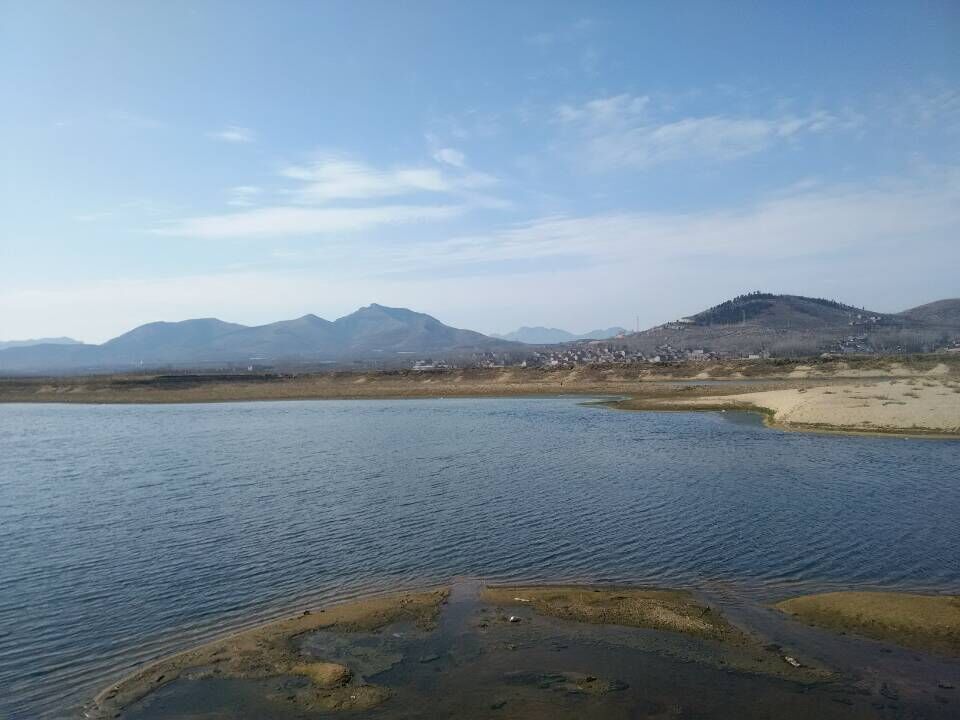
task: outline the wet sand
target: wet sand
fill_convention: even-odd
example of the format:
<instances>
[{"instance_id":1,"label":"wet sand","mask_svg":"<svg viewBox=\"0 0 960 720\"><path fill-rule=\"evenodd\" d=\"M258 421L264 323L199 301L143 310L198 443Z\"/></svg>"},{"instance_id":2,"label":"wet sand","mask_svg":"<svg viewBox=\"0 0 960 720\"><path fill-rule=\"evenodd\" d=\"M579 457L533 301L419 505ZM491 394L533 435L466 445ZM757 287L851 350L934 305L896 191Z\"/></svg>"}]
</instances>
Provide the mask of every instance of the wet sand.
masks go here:
<instances>
[{"instance_id":1,"label":"wet sand","mask_svg":"<svg viewBox=\"0 0 960 720\"><path fill-rule=\"evenodd\" d=\"M630 717L791 718L955 717L960 701L952 687L960 683L960 666L916 653L901 661L885 647L830 633L806 644L805 633L818 633L784 614L745 601L753 613L766 613L764 622L751 623L731 605L704 600L686 591L613 587L555 586L482 587L477 581L457 581L448 591L427 591L349 603L274 623L153 665L102 693L93 716L139 720L186 719L321 718L347 710L344 717L383 718L626 718ZM885 662L882 683L864 682L861 669L872 664L877 656ZM779 633L793 634L788 644L770 641ZM837 662L830 668L817 658L823 654ZM319 669L317 673L298 672L300 665ZM316 697L337 698L338 702L314 702Z\"/></svg>"}]
</instances>

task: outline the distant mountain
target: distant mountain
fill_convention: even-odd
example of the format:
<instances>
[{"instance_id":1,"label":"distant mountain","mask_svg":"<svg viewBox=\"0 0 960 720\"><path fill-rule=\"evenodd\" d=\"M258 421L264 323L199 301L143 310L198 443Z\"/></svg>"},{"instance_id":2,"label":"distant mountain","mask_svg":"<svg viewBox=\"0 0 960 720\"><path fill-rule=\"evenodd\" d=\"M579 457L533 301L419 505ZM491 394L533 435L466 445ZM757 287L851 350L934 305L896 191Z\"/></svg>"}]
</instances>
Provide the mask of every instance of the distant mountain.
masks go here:
<instances>
[{"instance_id":1,"label":"distant mountain","mask_svg":"<svg viewBox=\"0 0 960 720\"><path fill-rule=\"evenodd\" d=\"M313 315L252 327L209 318L172 322L155 322L141 326L99 345L76 345L66 346L46 344L0 350L0 372L73 372L83 370L122 369L165 366L194 367L211 364L343 362L362 359L406 360L408 355L435 356L482 351L508 352L517 348L517 344L491 338L476 332L449 327L427 314L373 304L332 322Z\"/></svg>"},{"instance_id":2,"label":"distant mountain","mask_svg":"<svg viewBox=\"0 0 960 720\"><path fill-rule=\"evenodd\" d=\"M587 339L604 339L611 338L626 332L625 328L617 327L595 330L581 334L576 334L557 328L549 328L540 326L534 327L523 327L503 335L492 334L492 337L528 344L554 344Z\"/></svg>"},{"instance_id":3,"label":"distant mountain","mask_svg":"<svg viewBox=\"0 0 960 720\"><path fill-rule=\"evenodd\" d=\"M695 314L637 333L628 334L622 344L645 353L654 353L667 346L680 350L703 349L707 351L736 353L766 350L779 355L811 355L834 350L844 344L880 352L909 351L930 351L960 337L960 300L944 300L895 314L877 312L827 299L755 292L734 298Z\"/></svg>"},{"instance_id":4,"label":"distant mountain","mask_svg":"<svg viewBox=\"0 0 960 720\"><path fill-rule=\"evenodd\" d=\"M6 341L0 341L0 350L16 347L24 347L44 344L65 345L70 345L81 344L80 341L67 337L57 337L55 338L46 338Z\"/></svg>"}]
</instances>

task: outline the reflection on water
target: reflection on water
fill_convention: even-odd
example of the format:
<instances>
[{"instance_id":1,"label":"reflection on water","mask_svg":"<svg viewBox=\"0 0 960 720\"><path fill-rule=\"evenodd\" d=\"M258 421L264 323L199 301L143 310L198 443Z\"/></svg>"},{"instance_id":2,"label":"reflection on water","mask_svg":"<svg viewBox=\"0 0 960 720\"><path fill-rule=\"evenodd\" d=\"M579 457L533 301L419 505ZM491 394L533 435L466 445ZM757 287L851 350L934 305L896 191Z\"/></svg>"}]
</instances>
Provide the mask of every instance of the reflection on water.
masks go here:
<instances>
[{"instance_id":1,"label":"reflection on water","mask_svg":"<svg viewBox=\"0 0 960 720\"><path fill-rule=\"evenodd\" d=\"M149 658L295 607L383 588L429 584L462 574L497 580L571 579L709 587L721 583L761 599L808 589L863 586L956 590L960 587L960 443L806 435L726 420L731 414L626 413L585 406L571 398L527 399L296 402L177 406L0 405L0 718L60 717L106 678Z\"/></svg>"}]
</instances>

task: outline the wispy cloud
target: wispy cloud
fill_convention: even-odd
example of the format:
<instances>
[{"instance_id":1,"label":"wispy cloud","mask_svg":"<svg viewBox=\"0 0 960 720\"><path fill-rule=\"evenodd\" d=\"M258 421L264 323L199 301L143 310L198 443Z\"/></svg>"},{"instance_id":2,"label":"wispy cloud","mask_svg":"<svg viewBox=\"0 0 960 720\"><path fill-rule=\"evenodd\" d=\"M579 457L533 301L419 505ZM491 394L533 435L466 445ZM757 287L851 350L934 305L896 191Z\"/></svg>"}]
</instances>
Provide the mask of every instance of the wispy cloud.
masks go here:
<instances>
[{"instance_id":1,"label":"wispy cloud","mask_svg":"<svg viewBox=\"0 0 960 720\"><path fill-rule=\"evenodd\" d=\"M269 195L283 198L285 202L240 212L219 213L173 220L153 230L154 234L204 238L285 237L364 231L373 227L411 223L444 221L476 208L502 208L508 203L483 192L499 182L493 176L469 169L462 154L447 147L444 166L414 166L378 168L359 161L337 157L325 157L303 164L284 167L278 174L289 185L270 190ZM248 209L269 192L260 186L242 185L229 189L227 205Z\"/></svg>"},{"instance_id":2,"label":"wispy cloud","mask_svg":"<svg viewBox=\"0 0 960 720\"><path fill-rule=\"evenodd\" d=\"M254 205L256 200L262 193L262 188L256 186L242 185L228 189L228 195L227 204L236 207L250 207Z\"/></svg>"},{"instance_id":3,"label":"wispy cloud","mask_svg":"<svg viewBox=\"0 0 960 720\"><path fill-rule=\"evenodd\" d=\"M494 233L460 237L422 247L405 247L398 256L385 259L391 268L414 265L447 266L484 262L576 257L585 263L645 266L668 259L713 257L753 259L786 259L823 255L841 255L856 251L858 256L892 254L922 247L928 252L949 247L960 227L960 176L948 173L912 182L883 182L865 186L801 186L778 193L756 203L733 210L692 213L623 212L583 216L557 216L534 219Z\"/></svg>"},{"instance_id":4,"label":"wispy cloud","mask_svg":"<svg viewBox=\"0 0 960 720\"><path fill-rule=\"evenodd\" d=\"M303 203L324 203L335 200L373 199L426 193L439 194L452 194L489 187L497 183L495 178L487 174L471 171L452 174L435 167L425 166L413 166L382 169L357 161L338 158L323 158L305 165L290 166L284 169L281 174L287 178L301 181L305 184L293 192L294 199Z\"/></svg>"},{"instance_id":5,"label":"wispy cloud","mask_svg":"<svg viewBox=\"0 0 960 720\"><path fill-rule=\"evenodd\" d=\"M581 156L591 169L600 170L628 167L643 169L672 162L696 160L711 162L727 161L764 151L776 144L802 135L856 127L863 119L849 113L843 116L820 110L802 114L779 114L771 116L695 115L664 120L657 116L650 97L622 94L588 101L580 105L563 104L556 109L555 117L559 123L575 130Z\"/></svg>"},{"instance_id":6,"label":"wispy cloud","mask_svg":"<svg viewBox=\"0 0 960 720\"><path fill-rule=\"evenodd\" d=\"M244 127L231 125L221 130L209 133L207 134L213 139L230 143L251 143L255 141L256 137L254 130Z\"/></svg>"},{"instance_id":7,"label":"wispy cloud","mask_svg":"<svg viewBox=\"0 0 960 720\"><path fill-rule=\"evenodd\" d=\"M461 214L465 209L460 206L387 205L367 208L317 208L278 206L233 213L195 217L172 222L166 226L152 230L157 235L180 236L207 239L302 236L361 231L379 226L445 220Z\"/></svg>"}]
</instances>

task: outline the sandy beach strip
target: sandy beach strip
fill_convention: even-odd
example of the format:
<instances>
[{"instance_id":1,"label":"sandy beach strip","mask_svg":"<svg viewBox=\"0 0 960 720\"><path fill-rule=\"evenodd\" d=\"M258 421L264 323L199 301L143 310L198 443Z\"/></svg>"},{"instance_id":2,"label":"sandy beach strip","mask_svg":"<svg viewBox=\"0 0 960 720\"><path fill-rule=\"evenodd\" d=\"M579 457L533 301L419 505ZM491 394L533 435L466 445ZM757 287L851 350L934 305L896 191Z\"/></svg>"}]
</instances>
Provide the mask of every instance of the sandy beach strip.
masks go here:
<instances>
[{"instance_id":1,"label":"sandy beach strip","mask_svg":"<svg viewBox=\"0 0 960 720\"><path fill-rule=\"evenodd\" d=\"M797 429L834 429L851 431L960 435L960 382L925 378L786 389L728 395L720 397L702 397L676 401L676 405L693 408L707 406L711 407L752 408L766 412L774 425Z\"/></svg>"}]
</instances>

